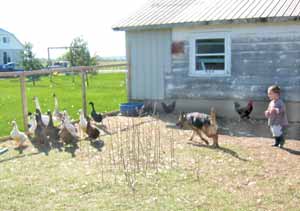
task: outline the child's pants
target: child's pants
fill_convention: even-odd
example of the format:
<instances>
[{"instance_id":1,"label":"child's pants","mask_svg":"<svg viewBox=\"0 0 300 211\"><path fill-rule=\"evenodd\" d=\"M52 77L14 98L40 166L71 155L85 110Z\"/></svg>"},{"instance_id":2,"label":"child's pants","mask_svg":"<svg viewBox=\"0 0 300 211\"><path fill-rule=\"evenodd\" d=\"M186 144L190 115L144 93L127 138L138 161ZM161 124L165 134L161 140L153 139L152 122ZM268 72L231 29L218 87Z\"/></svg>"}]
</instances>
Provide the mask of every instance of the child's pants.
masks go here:
<instances>
[{"instance_id":1,"label":"child's pants","mask_svg":"<svg viewBox=\"0 0 300 211\"><path fill-rule=\"evenodd\" d=\"M277 125L271 125L270 127L273 137L279 137L283 134L282 127L283 126Z\"/></svg>"},{"instance_id":2,"label":"child's pants","mask_svg":"<svg viewBox=\"0 0 300 211\"><path fill-rule=\"evenodd\" d=\"M271 125L270 127L272 134L275 139L275 146L281 145L282 146L283 146L285 142L283 129L282 126L278 125Z\"/></svg>"}]
</instances>

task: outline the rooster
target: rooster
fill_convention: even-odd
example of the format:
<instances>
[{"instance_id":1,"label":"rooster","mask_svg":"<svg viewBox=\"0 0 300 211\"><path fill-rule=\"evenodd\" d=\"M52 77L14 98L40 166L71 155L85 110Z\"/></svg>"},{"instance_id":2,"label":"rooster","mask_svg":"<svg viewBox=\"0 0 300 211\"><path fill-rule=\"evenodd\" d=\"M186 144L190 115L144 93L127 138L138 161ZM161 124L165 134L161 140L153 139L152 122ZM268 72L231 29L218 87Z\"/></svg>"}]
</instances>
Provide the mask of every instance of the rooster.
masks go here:
<instances>
[{"instance_id":1,"label":"rooster","mask_svg":"<svg viewBox=\"0 0 300 211\"><path fill-rule=\"evenodd\" d=\"M171 104L167 104L163 102L161 103L162 107L166 114L167 113L168 114L173 112L175 110L176 102L177 101L173 101Z\"/></svg>"},{"instance_id":2,"label":"rooster","mask_svg":"<svg viewBox=\"0 0 300 211\"><path fill-rule=\"evenodd\" d=\"M242 119L250 119L250 115L253 110L253 102L251 99L245 107L241 107L240 103L234 102L234 107L235 111L239 114L241 120Z\"/></svg>"}]
</instances>

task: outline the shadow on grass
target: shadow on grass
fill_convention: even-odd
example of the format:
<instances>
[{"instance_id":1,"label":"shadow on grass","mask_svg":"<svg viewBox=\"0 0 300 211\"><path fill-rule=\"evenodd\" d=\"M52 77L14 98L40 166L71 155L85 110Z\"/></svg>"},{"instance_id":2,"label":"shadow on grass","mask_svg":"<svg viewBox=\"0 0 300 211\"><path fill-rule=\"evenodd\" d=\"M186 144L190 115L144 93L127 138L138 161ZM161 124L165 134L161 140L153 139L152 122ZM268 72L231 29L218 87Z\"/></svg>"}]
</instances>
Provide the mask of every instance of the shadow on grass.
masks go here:
<instances>
[{"instance_id":1,"label":"shadow on grass","mask_svg":"<svg viewBox=\"0 0 300 211\"><path fill-rule=\"evenodd\" d=\"M32 139L30 139L32 146L37 149L39 153L43 153L48 156L51 149L50 143L48 141L43 143L39 143L41 142L37 140L39 139L34 138Z\"/></svg>"},{"instance_id":2,"label":"shadow on grass","mask_svg":"<svg viewBox=\"0 0 300 211\"><path fill-rule=\"evenodd\" d=\"M290 154L299 155L300 155L300 151L295 150L288 148L285 147L281 148L281 149L286 151L290 153Z\"/></svg>"},{"instance_id":3,"label":"shadow on grass","mask_svg":"<svg viewBox=\"0 0 300 211\"><path fill-rule=\"evenodd\" d=\"M238 153L230 149L224 147L220 147L216 148L214 146L210 145L205 145L198 142L194 142L190 141L192 142L188 142L188 144L198 147L202 147L215 150L222 151L224 153L230 154L232 156L240 160L245 162L249 161L249 160L242 158L238 155Z\"/></svg>"},{"instance_id":4,"label":"shadow on grass","mask_svg":"<svg viewBox=\"0 0 300 211\"><path fill-rule=\"evenodd\" d=\"M40 154L40 152L33 152L35 153L24 154L15 156L1 160L0 159L0 163L2 163L13 160L21 158L28 157Z\"/></svg>"},{"instance_id":5,"label":"shadow on grass","mask_svg":"<svg viewBox=\"0 0 300 211\"><path fill-rule=\"evenodd\" d=\"M19 154L23 154L23 151L27 148L29 147L26 145L23 146L14 148L15 150L19 152Z\"/></svg>"},{"instance_id":6,"label":"shadow on grass","mask_svg":"<svg viewBox=\"0 0 300 211\"><path fill-rule=\"evenodd\" d=\"M63 152L63 148L62 150L63 146L63 143L61 142L57 139L50 139L51 147L51 149L56 149L60 152Z\"/></svg>"},{"instance_id":7,"label":"shadow on grass","mask_svg":"<svg viewBox=\"0 0 300 211\"><path fill-rule=\"evenodd\" d=\"M104 141L100 140L93 140L95 141L90 141L90 145L99 151L102 151L102 149L104 146Z\"/></svg>"},{"instance_id":8,"label":"shadow on grass","mask_svg":"<svg viewBox=\"0 0 300 211\"><path fill-rule=\"evenodd\" d=\"M73 156L71 157L76 157L76 154L75 153L77 149L79 149L78 143L74 141L74 142L71 143L67 145L65 145L64 150L64 151L69 153Z\"/></svg>"}]
</instances>

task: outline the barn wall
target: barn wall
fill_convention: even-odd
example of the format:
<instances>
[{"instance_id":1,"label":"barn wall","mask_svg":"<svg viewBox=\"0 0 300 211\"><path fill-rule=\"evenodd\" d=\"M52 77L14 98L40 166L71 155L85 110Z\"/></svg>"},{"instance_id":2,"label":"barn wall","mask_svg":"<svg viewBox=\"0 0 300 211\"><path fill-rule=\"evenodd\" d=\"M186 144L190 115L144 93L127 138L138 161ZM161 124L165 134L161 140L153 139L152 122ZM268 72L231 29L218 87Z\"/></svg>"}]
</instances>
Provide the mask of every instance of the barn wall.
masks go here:
<instances>
[{"instance_id":1,"label":"barn wall","mask_svg":"<svg viewBox=\"0 0 300 211\"><path fill-rule=\"evenodd\" d=\"M246 100L250 98L259 101L266 101L266 91L268 86L275 83L281 86L283 90L283 97L286 101L293 102L300 102L300 25L295 23L275 24L261 24L206 26L200 27L178 28L173 29L172 38L173 43L179 41L184 43L184 53L172 55L172 71L165 75L166 98L189 99L201 100L202 99L227 100ZM231 41L231 75L228 77L195 77L189 76L189 40L191 36L201 33L214 33L216 32L224 32L229 34Z\"/></svg>"},{"instance_id":2,"label":"barn wall","mask_svg":"<svg viewBox=\"0 0 300 211\"><path fill-rule=\"evenodd\" d=\"M163 99L165 95L164 73L170 72L171 68L171 56L170 52L171 38L171 30L148 30L146 31L132 31L126 32L127 58L129 66L129 78L128 82L129 88L128 93L131 99L141 100L148 99L158 100L159 99Z\"/></svg>"}]
</instances>

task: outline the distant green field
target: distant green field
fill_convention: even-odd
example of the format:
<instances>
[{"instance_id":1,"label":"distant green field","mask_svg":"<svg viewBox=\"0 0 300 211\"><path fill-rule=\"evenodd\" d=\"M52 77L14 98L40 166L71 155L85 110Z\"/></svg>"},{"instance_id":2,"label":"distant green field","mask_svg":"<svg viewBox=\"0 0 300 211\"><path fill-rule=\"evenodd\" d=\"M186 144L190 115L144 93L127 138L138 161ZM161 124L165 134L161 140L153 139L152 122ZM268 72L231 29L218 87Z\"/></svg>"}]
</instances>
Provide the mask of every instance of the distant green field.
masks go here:
<instances>
[{"instance_id":1,"label":"distant green field","mask_svg":"<svg viewBox=\"0 0 300 211\"><path fill-rule=\"evenodd\" d=\"M66 109L73 119L78 119L77 111L82 108L81 87L81 79L78 75L74 76L74 83L73 80L73 76L67 76L62 75L58 76L53 76L53 83L51 83L48 76L42 77L37 81L35 86L33 86L32 82L27 82L27 87L28 111L34 111L35 107L34 108L33 96L37 96L39 99L43 114L49 109L52 111L54 107L53 94L54 93L58 96L59 106L61 110ZM87 88L87 101L93 101L95 104L96 111L103 112L110 111L118 109L120 103L127 100L126 94L125 73L108 73L110 74L89 75L89 85ZM0 136L7 136L11 130L11 126L10 124L12 120L16 119L20 129L23 129L20 85L19 78L13 79L0 79L0 86L1 93L0 102L0 106L1 110L0 115ZM90 107L88 107L88 112L90 112Z\"/></svg>"}]
</instances>

